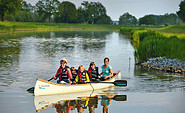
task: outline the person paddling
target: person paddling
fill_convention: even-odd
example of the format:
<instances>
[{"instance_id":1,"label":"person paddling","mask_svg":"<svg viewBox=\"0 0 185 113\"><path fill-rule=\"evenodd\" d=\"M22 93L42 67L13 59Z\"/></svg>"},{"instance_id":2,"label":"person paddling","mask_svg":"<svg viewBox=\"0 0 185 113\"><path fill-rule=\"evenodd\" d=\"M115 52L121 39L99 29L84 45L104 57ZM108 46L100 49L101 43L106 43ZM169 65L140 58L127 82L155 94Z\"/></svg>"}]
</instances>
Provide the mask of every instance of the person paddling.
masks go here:
<instances>
[{"instance_id":1,"label":"person paddling","mask_svg":"<svg viewBox=\"0 0 185 113\"><path fill-rule=\"evenodd\" d=\"M78 69L78 71L77 75L75 79L76 83L81 84L83 84L87 82L90 82L90 80L86 70L85 69L83 65L80 65Z\"/></svg>"},{"instance_id":2,"label":"person paddling","mask_svg":"<svg viewBox=\"0 0 185 113\"><path fill-rule=\"evenodd\" d=\"M60 79L56 82L58 83L63 84L71 84L71 81L70 81L72 78L72 76L70 68L67 66L66 67L67 61L65 58L60 61L60 65L61 65L57 71L56 75L52 77L56 80L58 78Z\"/></svg>"},{"instance_id":3,"label":"person paddling","mask_svg":"<svg viewBox=\"0 0 185 113\"><path fill-rule=\"evenodd\" d=\"M109 64L109 58L106 57L104 60L104 65L102 65L101 69L102 67L102 73L100 73L101 77L102 82L103 81L108 79L112 77L113 76L113 72L112 68Z\"/></svg>"}]
</instances>

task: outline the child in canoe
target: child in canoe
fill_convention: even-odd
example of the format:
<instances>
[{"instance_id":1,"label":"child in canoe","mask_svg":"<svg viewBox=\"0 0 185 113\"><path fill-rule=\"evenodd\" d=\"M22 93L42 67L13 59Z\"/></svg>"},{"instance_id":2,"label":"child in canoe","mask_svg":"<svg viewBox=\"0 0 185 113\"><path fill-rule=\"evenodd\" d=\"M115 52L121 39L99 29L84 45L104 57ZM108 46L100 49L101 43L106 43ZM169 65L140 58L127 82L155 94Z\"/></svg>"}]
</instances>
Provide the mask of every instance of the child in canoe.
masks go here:
<instances>
[{"instance_id":1,"label":"child in canoe","mask_svg":"<svg viewBox=\"0 0 185 113\"><path fill-rule=\"evenodd\" d=\"M73 84L75 81L75 79L77 75L77 70L73 67L71 67L72 78L71 81Z\"/></svg>"},{"instance_id":2,"label":"child in canoe","mask_svg":"<svg viewBox=\"0 0 185 113\"><path fill-rule=\"evenodd\" d=\"M85 69L83 65L80 65L78 69L78 71L77 75L75 79L76 83L81 84L83 84L87 82L90 82L89 77L86 70Z\"/></svg>"},{"instance_id":3,"label":"child in canoe","mask_svg":"<svg viewBox=\"0 0 185 113\"><path fill-rule=\"evenodd\" d=\"M99 82L101 77L100 76L98 71L98 67L95 66L97 65L93 62L91 62L88 70L88 74L91 82Z\"/></svg>"}]
</instances>

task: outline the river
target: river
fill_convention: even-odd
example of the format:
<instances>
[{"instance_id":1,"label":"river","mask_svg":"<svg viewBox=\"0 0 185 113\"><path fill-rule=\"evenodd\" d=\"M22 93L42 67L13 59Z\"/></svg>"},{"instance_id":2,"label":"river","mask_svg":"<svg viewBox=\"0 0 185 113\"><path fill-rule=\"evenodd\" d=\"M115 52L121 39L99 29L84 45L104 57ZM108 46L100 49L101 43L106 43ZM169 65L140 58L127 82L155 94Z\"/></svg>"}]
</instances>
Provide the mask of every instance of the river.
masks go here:
<instances>
[{"instance_id":1,"label":"river","mask_svg":"<svg viewBox=\"0 0 185 113\"><path fill-rule=\"evenodd\" d=\"M103 60L106 56L110 58L109 64L111 65L114 71L121 70L121 79L128 80L128 87L116 87L112 89L106 89L105 92L111 96L108 100L104 99L104 96L98 96L95 100L97 99L95 109L89 111L90 107L88 106L83 108L83 113L94 112L98 113L100 112L107 111L111 113L119 112L128 113L185 113L185 76L183 75L172 74L158 71L154 71L140 68L139 66L135 66L134 48L130 40L124 35L111 31L57 31L53 32L41 32L9 34L1 34L0 39L0 113L32 113L36 112L35 100L33 94L26 91L29 88L34 86L37 78L48 80L50 78L55 74L60 64L60 60L65 57L68 61L68 66L73 66L77 69L79 65L83 65L87 70L91 61L95 62L100 71L103 64ZM62 106L70 102L66 100L64 104L60 103L52 107L48 107L40 111L42 113L55 113L63 110ZM111 98L116 95L126 95L126 100L122 101L117 101ZM76 113L78 110L74 107L71 111L72 113ZM106 107L102 104L104 101L109 103ZM60 105L60 108L56 107ZM52 82L57 82L53 80Z\"/></svg>"}]
</instances>

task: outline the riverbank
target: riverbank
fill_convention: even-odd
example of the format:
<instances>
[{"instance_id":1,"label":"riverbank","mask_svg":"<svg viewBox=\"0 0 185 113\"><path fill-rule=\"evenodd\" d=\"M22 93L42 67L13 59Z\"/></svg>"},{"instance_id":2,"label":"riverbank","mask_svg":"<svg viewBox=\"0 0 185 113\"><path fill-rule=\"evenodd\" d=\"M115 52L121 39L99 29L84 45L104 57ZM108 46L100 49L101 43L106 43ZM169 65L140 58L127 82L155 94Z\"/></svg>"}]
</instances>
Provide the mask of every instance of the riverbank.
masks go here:
<instances>
[{"instance_id":1,"label":"riverbank","mask_svg":"<svg viewBox=\"0 0 185 113\"><path fill-rule=\"evenodd\" d=\"M149 58L166 57L164 58L168 58L163 61L166 61L167 59L178 59L182 61L185 61L185 50L184 52L185 44L185 26L181 26L173 25L174 26L170 26L162 28L152 28L132 27L124 27L120 29L120 32L124 34L127 34L133 40L133 44L135 49L135 52L136 64L141 64L141 66L159 70L163 70L171 72L184 72L184 67L183 69L176 67L174 67L178 64L175 64L172 68L170 64L170 66L165 67L165 69L159 67L162 66L166 66L160 62L160 65L157 65L158 63L157 61L152 63L157 64L155 65L149 65L147 61L152 59Z\"/></svg>"},{"instance_id":2,"label":"riverbank","mask_svg":"<svg viewBox=\"0 0 185 113\"><path fill-rule=\"evenodd\" d=\"M77 24L61 23L47 23L31 22L0 22L0 33L11 33L22 32L39 31L58 31L75 30L118 30L123 26L117 25L105 25L89 24Z\"/></svg>"}]
</instances>

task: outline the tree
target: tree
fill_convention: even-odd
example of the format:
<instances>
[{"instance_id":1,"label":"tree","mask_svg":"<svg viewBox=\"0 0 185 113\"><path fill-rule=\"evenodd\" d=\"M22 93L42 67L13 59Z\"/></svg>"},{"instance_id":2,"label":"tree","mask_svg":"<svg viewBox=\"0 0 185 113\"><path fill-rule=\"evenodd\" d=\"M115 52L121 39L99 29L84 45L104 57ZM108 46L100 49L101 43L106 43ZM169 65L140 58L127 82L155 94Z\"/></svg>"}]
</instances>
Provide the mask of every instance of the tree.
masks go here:
<instances>
[{"instance_id":1,"label":"tree","mask_svg":"<svg viewBox=\"0 0 185 113\"><path fill-rule=\"evenodd\" d=\"M137 25L137 21L136 17L131 15L127 12L128 13L124 13L124 14L120 16L119 20L119 24L122 25Z\"/></svg>"},{"instance_id":2,"label":"tree","mask_svg":"<svg viewBox=\"0 0 185 113\"><path fill-rule=\"evenodd\" d=\"M28 11L30 12L33 11L34 7L35 6L33 6L29 3L25 2L27 1L22 1L22 9L21 10L29 12Z\"/></svg>"},{"instance_id":3,"label":"tree","mask_svg":"<svg viewBox=\"0 0 185 113\"><path fill-rule=\"evenodd\" d=\"M99 17L98 17L96 22L94 23L97 24L113 24L112 19L109 17L111 16L103 15Z\"/></svg>"},{"instance_id":4,"label":"tree","mask_svg":"<svg viewBox=\"0 0 185 113\"><path fill-rule=\"evenodd\" d=\"M183 0L182 2L181 0L180 6L179 4L180 9L177 13L180 19L184 22L185 22L185 0Z\"/></svg>"},{"instance_id":5,"label":"tree","mask_svg":"<svg viewBox=\"0 0 185 113\"><path fill-rule=\"evenodd\" d=\"M21 8L23 6L21 4L22 0L0 0L0 9L1 21L4 21L4 17L6 13L13 14L15 15Z\"/></svg>"},{"instance_id":6,"label":"tree","mask_svg":"<svg viewBox=\"0 0 185 113\"><path fill-rule=\"evenodd\" d=\"M44 19L48 18L50 23L51 21L51 16L58 10L58 6L60 2L57 0L39 0L36 4L36 10L38 13L40 17L42 17L43 22L44 20Z\"/></svg>"},{"instance_id":7,"label":"tree","mask_svg":"<svg viewBox=\"0 0 185 113\"><path fill-rule=\"evenodd\" d=\"M151 15L145 15L145 16L139 19L139 23L140 25L144 24L145 25L155 25L155 20L153 16Z\"/></svg>"},{"instance_id":8,"label":"tree","mask_svg":"<svg viewBox=\"0 0 185 113\"><path fill-rule=\"evenodd\" d=\"M90 3L86 1L84 1L83 3L82 1L80 8L79 6L78 13L80 15L84 15L82 16L78 16L78 21L81 20L83 20L79 22L81 23L86 23L93 24L97 22L99 17L107 15L106 14L106 8L99 2L90 2Z\"/></svg>"},{"instance_id":9,"label":"tree","mask_svg":"<svg viewBox=\"0 0 185 113\"><path fill-rule=\"evenodd\" d=\"M63 1L65 2L60 3L58 8L58 12L56 13L54 19L55 17L55 22L70 23L75 23L77 18L77 11L76 6L72 3L67 1Z\"/></svg>"}]
</instances>

